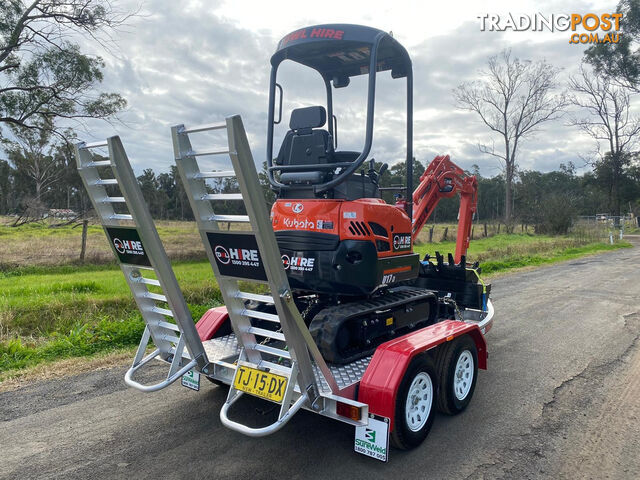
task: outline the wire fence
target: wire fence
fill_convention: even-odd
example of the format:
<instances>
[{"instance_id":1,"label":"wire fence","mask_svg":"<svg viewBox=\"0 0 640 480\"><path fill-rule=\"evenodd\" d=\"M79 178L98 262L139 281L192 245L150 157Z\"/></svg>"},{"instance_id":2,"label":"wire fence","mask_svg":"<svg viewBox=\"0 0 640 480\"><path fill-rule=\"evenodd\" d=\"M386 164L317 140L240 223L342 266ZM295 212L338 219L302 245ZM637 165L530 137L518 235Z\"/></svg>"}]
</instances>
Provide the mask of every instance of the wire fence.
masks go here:
<instances>
[{"instance_id":1,"label":"wire fence","mask_svg":"<svg viewBox=\"0 0 640 480\"><path fill-rule=\"evenodd\" d=\"M618 240L622 240L625 234L637 232L640 227L640 218L631 214L619 216L614 216L606 214L597 214L586 216L579 216L573 224L572 231L573 235L586 235L603 239L612 243Z\"/></svg>"}]
</instances>

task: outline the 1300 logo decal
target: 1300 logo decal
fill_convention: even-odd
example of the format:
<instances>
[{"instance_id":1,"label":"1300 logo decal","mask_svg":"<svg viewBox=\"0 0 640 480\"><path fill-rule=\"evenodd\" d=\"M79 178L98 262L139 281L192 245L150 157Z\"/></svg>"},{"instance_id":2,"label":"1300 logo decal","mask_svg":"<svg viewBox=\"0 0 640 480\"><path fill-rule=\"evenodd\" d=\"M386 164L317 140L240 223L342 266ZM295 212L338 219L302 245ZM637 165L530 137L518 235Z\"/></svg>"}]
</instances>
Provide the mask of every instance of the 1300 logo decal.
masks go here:
<instances>
[{"instance_id":1,"label":"1300 logo decal","mask_svg":"<svg viewBox=\"0 0 640 480\"><path fill-rule=\"evenodd\" d=\"M144 246L136 229L129 227L104 227L113 247L116 255L121 263L133 265L147 266L151 266L150 260L147 255Z\"/></svg>"},{"instance_id":2,"label":"1300 logo decal","mask_svg":"<svg viewBox=\"0 0 640 480\"><path fill-rule=\"evenodd\" d=\"M315 262L315 258L293 256L289 257L289 256L285 254L281 256L283 264L285 270L298 271L304 271L309 272L313 270Z\"/></svg>"},{"instance_id":3,"label":"1300 logo decal","mask_svg":"<svg viewBox=\"0 0 640 480\"><path fill-rule=\"evenodd\" d=\"M257 267L260 263L257 249L247 249L231 248L227 249L220 245L219 245L214 248L215 257L221 264L226 265L230 263L234 265L254 266Z\"/></svg>"},{"instance_id":4,"label":"1300 logo decal","mask_svg":"<svg viewBox=\"0 0 640 480\"><path fill-rule=\"evenodd\" d=\"M207 236L215 262L220 274L240 278L260 280L266 280L266 276L258 248L255 236L251 234L207 232Z\"/></svg>"},{"instance_id":5,"label":"1300 logo decal","mask_svg":"<svg viewBox=\"0 0 640 480\"><path fill-rule=\"evenodd\" d=\"M140 241L122 240L118 238L114 238L113 242L115 248L120 254L139 255L144 255L144 250Z\"/></svg>"},{"instance_id":6,"label":"1300 logo decal","mask_svg":"<svg viewBox=\"0 0 640 480\"><path fill-rule=\"evenodd\" d=\"M393 239L393 251L411 250L411 234L394 234Z\"/></svg>"}]
</instances>

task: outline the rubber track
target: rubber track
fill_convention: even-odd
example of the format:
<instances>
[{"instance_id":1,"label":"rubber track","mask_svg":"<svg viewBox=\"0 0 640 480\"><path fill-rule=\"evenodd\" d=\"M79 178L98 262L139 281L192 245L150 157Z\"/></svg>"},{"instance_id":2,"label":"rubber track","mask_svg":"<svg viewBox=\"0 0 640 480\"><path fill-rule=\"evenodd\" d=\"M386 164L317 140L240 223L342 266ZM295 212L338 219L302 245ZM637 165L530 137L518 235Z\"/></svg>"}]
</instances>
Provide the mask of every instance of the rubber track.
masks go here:
<instances>
[{"instance_id":1,"label":"rubber track","mask_svg":"<svg viewBox=\"0 0 640 480\"><path fill-rule=\"evenodd\" d=\"M368 348L347 357L341 357L334 347L334 341L342 324L355 317L367 315L380 309L392 308L412 302L423 300L429 298L437 299L433 291L420 288L403 286L391 289L384 294L368 299L324 308L317 313L310 324L309 329L318 347L326 360L333 363L348 363L368 355L374 351L377 345L373 344Z\"/></svg>"}]
</instances>

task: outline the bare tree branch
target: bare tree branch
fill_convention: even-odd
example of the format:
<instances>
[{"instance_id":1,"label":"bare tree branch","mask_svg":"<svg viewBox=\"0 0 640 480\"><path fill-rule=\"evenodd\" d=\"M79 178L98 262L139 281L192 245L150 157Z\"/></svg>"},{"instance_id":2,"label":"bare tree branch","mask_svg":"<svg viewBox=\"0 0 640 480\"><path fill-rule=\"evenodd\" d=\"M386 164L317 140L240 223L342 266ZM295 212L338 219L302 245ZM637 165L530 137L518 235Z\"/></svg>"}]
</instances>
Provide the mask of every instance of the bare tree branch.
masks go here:
<instances>
[{"instance_id":1,"label":"bare tree branch","mask_svg":"<svg viewBox=\"0 0 640 480\"><path fill-rule=\"evenodd\" d=\"M631 103L632 91L622 86L607 75L599 75L582 65L578 76L571 77L569 83L572 93L569 101L577 108L569 120L570 125L577 127L596 141L598 152L602 151L602 144L606 145L605 152L598 162L594 162L594 167L609 169L611 174L607 176L610 180L610 205L615 216L620 214L620 197L619 184L624 168L628 165L633 154L640 144L640 117L632 115Z\"/></svg>"},{"instance_id":2,"label":"bare tree branch","mask_svg":"<svg viewBox=\"0 0 640 480\"><path fill-rule=\"evenodd\" d=\"M488 61L488 70L480 72L480 80L463 83L454 90L458 108L476 113L485 126L500 137L504 145L504 153L496 153L495 148L489 148L485 145L478 145L481 152L495 157L501 160L506 178L506 201L505 216L508 223L512 218L512 187L517 168L517 160L520 146L523 140L535 134L544 123L558 118L562 115L567 104L567 99L564 93L555 94L559 69L553 67L544 61L531 62L513 57L510 50L504 50L501 54L490 57Z\"/></svg>"}]
</instances>

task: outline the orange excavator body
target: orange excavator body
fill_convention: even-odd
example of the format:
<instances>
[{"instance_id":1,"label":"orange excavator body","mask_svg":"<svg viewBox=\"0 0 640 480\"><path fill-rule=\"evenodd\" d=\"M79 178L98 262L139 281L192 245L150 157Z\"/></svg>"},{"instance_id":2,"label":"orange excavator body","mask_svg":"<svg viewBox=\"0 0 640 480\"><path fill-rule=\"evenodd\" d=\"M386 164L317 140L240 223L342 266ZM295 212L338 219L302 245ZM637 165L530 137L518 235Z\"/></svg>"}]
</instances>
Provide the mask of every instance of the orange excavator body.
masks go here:
<instances>
[{"instance_id":1,"label":"orange excavator body","mask_svg":"<svg viewBox=\"0 0 640 480\"><path fill-rule=\"evenodd\" d=\"M477 181L475 177L466 175L464 171L453 163L448 156L437 156L425 170L412 196L414 221L408 217L406 199L400 199L392 206L380 198L361 198L354 200L321 198L301 199L278 199L271 210L272 224L280 247L285 267L293 287L314 292L341 292L352 295L367 294L382 286L415 279L419 273L419 259L412 249L417 236L435 209L440 199L460 194L460 204L455 263L460 263L469 246L471 226L477 203Z\"/></svg>"}]
</instances>

